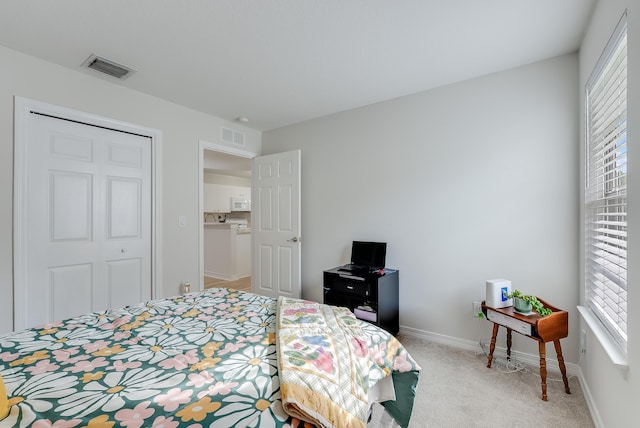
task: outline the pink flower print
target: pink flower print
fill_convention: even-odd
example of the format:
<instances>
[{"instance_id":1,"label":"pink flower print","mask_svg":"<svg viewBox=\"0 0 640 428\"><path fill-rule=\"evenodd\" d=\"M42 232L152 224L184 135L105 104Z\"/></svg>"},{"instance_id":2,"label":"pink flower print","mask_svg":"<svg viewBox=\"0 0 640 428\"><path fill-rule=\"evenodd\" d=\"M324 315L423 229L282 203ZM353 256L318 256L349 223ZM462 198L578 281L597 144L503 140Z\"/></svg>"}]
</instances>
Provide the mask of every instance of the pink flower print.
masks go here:
<instances>
[{"instance_id":1,"label":"pink flower print","mask_svg":"<svg viewBox=\"0 0 640 428\"><path fill-rule=\"evenodd\" d=\"M118 331L113 334L113 337L115 341L119 341L123 339L127 339L133 334L129 331Z\"/></svg>"},{"instance_id":2,"label":"pink flower print","mask_svg":"<svg viewBox=\"0 0 640 428\"><path fill-rule=\"evenodd\" d=\"M65 371L69 371L74 373L83 372L87 373L92 372L101 367L109 366L109 364L104 357L99 357L92 360L86 361L79 361L72 367L65 368Z\"/></svg>"},{"instance_id":3,"label":"pink flower print","mask_svg":"<svg viewBox=\"0 0 640 428\"><path fill-rule=\"evenodd\" d=\"M230 352L235 352L244 347L245 345L241 343L227 343L224 348L220 351L218 353L219 355L223 355Z\"/></svg>"},{"instance_id":4,"label":"pink flower print","mask_svg":"<svg viewBox=\"0 0 640 428\"><path fill-rule=\"evenodd\" d=\"M363 358L367 356L369 352L368 350L367 343L358 338L354 337L351 340L351 342L354 352L355 355L360 358Z\"/></svg>"},{"instance_id":5,"label":"pink flower print","mask_svg":"<svg viewBox=\"0 0 640 428\"><path fill-rule=\"evenodd\" d=\"M139 342L143 340L143 338L138 336L137 336L130 338L130 339L123 342L123 344L131 345L135 345Z\"/></svg>"},{"instance_id":6,"label":"pink flower print","mask_svg":"<svg viewBox=\"0 0 640 428\"><path fill-rule=\"evenodd\" d=\"M17 357L18 359L19 354L12 354L8 352L2 352L4 353L0 353L0 360L4 361L5 362L9 362L15 360Z\"/></svg>"},{"instance_id":7,"label":"pink flower print","mask_svg":"<svg viewBox=\"0 0 640 428\"><path fill-rule=\"evenodd\" d=\"M217 382L216 384L209 386L208 391L202 391L196 395L200 399L208 395L212 396L219 395L227 395L231 392L232 388L238 387L239 383L237 382L232 382L226 384L222 382Z\"/></svg>"},{"instance_id":8,"label":"pink flower print","mask_svg":"<svg viewBox=\"0 0 640 428\"><path fill-rule=\"evenodd\" d=\"M197 350L193 349L194 350L189 350L186 354L182 354L185 358L187 363L191 364L195 363L200 360L198 354Z\"/></svg>"},{"instance_id":9,"label":"pink flower print","mask_svg":"<svg viewBox=\"0 0 640 428\"><path fill-rule=\"evenodd\" d=\"M152 428L177 428L179 424L179 422L173 420L173 417L166 418L163 416L158 416L154 421L152 425Z\"/></svg>"},{"instance_id":10,"label":"pink flower print","mask_svg":"<svg viewBox=\"0 0 640 428\"><path fill-rule=\"evenodd\" d=\"M115 330L122 325L129 323L131 321L132 317L131 315L125 315L127 316L123 316L116 319L111 323L104 324L100 326L101 329L108 330Z\"/></svg>"},{"instance_id":11,"label":"pink flower print","mask_svg":"<svg viewBox=\"0 0 640 428\"><path fill-rule=\"evenodd\" d=\"M228 395L231 391L231 390L239 385L239 383L237 382L224 383L222 382L218 382L213 386L209 386L209 391L211 395Z\"/></svg>"},{"instance_id":12,"label":"pink flower print","mask_svg":"<svg viewBox=\"0 0 640 428\"><path fill-rule=\"evenodd\" d=\"M394 358L393 365L393 370L395 370L401 372L406 372L411 370L412 368L411 363L407 361L407 352L403 350L399 355Z\"/></svg>"},{"instance_id":13,"label":"pink flower print","mask_svg":"<svg viewBox=\"0 0 640 428\"><path fill-rule=\"evenodd\" d=\"M80 323L67 324L65 327L68 329L83 329L89 327L86 323L82 323L78 322Z\"/></svg>"},{"instance_id":14,"label":"pink flower print","mask_svg":"<svg viewBox=\"0 0 640 428\"><path fill-rule=\"evenodd\" d=\"M35 375L37 374L41 374L45 373L49 371L53 371L57 370L60 366L56 364L52 364L49 359L45 360L41 360L34 365L25 369L26 372L30 372Z\"/></svg>"},{"instance_id":15,"label":"pink flower print","mask_svg":"<svg viewBox=\"0 0 640 428\"><path fill-rule=\"evenodd\" d=\"M206 384L213 383L214 379L210 373L205 371L203 371L197 374L191 374L187 377L189 377L189 381L186 386L193 386L199 388Z\"/></svg>"},{"instance_id":16,"label":"pink flower print","mask_svg":"<svg viewBox=\"0 0 640 428\"><path fill-rule=\"evenodd\" d=\"M34 428L70 428L74 427L78 425L82 422L80 419L75 419L68 421L60 420L56 420L53 424L50 420L46 419L47 420L39 420L34 422L32 426Z\"/></svg>"},{"instance_id":17,"label":"pink flower print","mask_svg":"<svg viewBox=\"0 0 640 428\"><path fill-rule=\"evenodd\" d=\"M86 326L85 324L77 323L70 323L66 325L65 324L65 329L69 330L73 330L79 328L85 328Z\"/></svg>"},{"instance_id":18,"label":"pink flower print","mask_svg":"<svg viewBox=\"0 0 640 428\"><path fill-rule=\"evenodd\" d=\"M189 365L183 355L178 355L174 357L168 358L163 360L158 363L159 366L165 369L170 369L183 370L189 366Z\"/></svg>"},{"instance_id":19,"label":"pink flower print","mask_svg":"<svg viewBox=\"0 0 640 428\"><path fill-rule=\"evenodd\" d=\"M67 349L54 350L53 355L56 361L63 363L67 363L70 360L71 356L76 354L79 352L78 348L71 348Z\"/></svg>"},{"instance_id":20,"label":"pink flower print","mask_svg":"<svg viewBox=\"0 0 640 428\"><path fill-rule=\"evenodd\" d=\"M68 364L75 364L82 361L88 360L91 356L89 355L78 355L78 356L67 359L65 363Z\"/></svg>"},{"instance_id":21,"label":"pink flower print","mask_svg":"<svg viewBox=\"0 0 640 428\"><path fill-rule=\"evenodd\" d=\"M121 425L126 427L139 428L143 426L144 420L152 415L156 411L153 409L149 409L148 406L150 402L146 401L141 403L140 403L133 409L123 409L118 411L115 415L115 419L119 421Z\"/></svg>"},{"instance_id":22,"label":"pink flower print","mask_svg":"<svg viewBox=\"0 0 640 428\"><path fill-rule=\"evenodd\" d=\"M195 363L199 360L196 350L191 350L184 354L180 354L175 356L171 358L167 358L159 363L159 366L166 369L173 368L178 370L182 370L186 368L190 365Z\"/></svg>"},{"instance_id":23,"label":"pink flower print","mask_svg":"<svg viewBox=\"0 0 640 428\"><path fill-rule=\"evenodd\" d=\"M143 364L139 361L125 362L118 360L110 367L108 368L119 372L121 372L130 369L136 368L141 366Z\"/></svg>"},{"instance_id":24,"label":"pink flower print","mask_svg":"<svg viewBox=\"0 0 640 428\"><path fill-rule=\"evenodd\" d=\"M312 361L312 362L316 368L325 372L329 374L333 374L333 360L331 354L327 353L322 348L318 348L318 354L319 352L318 358Z\"/></svg>"},{"instance_id":25,"label":"pink flower print","mask_svg":"<svg viewBox=\"0 0 640 428\"><path fill-rule=\"evenodd\" d=\"M99 340L97 341L85 344L82 346L86 353L91 353L96 351L110 346L111 342L112 341Z\"/></svg>"},{"instance_id":26,"label":"pink flower print","mask_svg":"<svg viewBox=\"0 0 640 428\"><path fill-rule=\"evenodd\" d=\"M259 342L264 338L260 335L257 335L253 336L248 336L247 335L246 340L251 343Z\"/></svg>"},{"instance_id":27,"label":"pink flower print","mask_svg":"<svg viewBox=\"0 0 640 428\"><path fill-rule=\"evenodd\" d=\"M176 410L181 404L189 403L191 399L192 391L191 389L185 390L184 391L179 388L171 388L166 394L162 394L158 395L154 398L154 402L155 402L162 406L165 412L172 412Z\"/></svg>"}]
</instances>

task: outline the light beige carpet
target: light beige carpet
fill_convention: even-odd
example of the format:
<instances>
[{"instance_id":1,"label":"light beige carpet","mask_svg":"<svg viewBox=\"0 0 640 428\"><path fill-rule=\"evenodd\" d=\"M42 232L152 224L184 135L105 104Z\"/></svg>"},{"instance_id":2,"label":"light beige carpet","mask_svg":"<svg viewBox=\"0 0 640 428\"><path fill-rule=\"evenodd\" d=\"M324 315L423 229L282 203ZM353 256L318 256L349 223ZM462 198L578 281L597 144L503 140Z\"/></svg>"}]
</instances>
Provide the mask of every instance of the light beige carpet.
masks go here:
<instances>
[{"instance_id":1,"label":"light beige carpet","mask_svg":"<svg viewBox=\"0 0 640 428\"><path fill-rule=\"evenodd\" d=\"M508 373L503 360L497 354L491 369L486 368L487 359L483 353L463 350L411 337L401 336L399 338L423 369L419 382L410 427L505 427L534 428L547 427L562 428L566 427L587 428L594 427L586 402L577 377L570 377L570 395L564 393L564 386L559 373L548 370L548 402L541 401L541 389L538 368L530 366L528 372ZM375 405L370 427L393 427L397 426L380 405Z\"/></svg>"}]
</instances>

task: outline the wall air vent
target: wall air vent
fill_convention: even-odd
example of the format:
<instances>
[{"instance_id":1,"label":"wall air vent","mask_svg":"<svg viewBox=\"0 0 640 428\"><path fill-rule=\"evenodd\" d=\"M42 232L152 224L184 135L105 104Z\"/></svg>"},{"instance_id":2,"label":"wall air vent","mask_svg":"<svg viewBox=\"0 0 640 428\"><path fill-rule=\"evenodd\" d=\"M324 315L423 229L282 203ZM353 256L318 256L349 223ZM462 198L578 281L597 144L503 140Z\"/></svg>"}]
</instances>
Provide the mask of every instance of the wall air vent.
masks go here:
<instances>
[{"instance_id":1,"label":"wall air vent","mask_svg":"<svg viewBox=\"0 0 640 428\"><path fill-rule=\"evenodd\" d=\"M245 133L238 131L230 129L231 128L221 127L221 137L222 141L233 144L243 146L245 145Z\"/></svg>"},{"instance_id":2,"label":"wall air vent","mask_svg":"<svg viewBox=\"0 0 640 428\"><path fill-rule=\"evenodd\" d=\"M131 68L104 58L98 56L93 54L81 65L83 66L111 76L120 79L124 79L128 77L136 71Z\"/></svg>"}]
</instances>

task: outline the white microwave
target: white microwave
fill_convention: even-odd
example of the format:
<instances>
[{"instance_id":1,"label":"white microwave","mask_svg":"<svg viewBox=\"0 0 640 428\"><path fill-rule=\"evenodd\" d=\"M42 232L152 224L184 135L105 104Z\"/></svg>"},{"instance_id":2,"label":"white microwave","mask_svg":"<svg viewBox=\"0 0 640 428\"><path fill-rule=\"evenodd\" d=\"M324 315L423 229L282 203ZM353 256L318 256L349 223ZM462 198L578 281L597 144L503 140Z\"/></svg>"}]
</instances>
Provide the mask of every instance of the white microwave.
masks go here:
<instances>
[{"instance_id":1,"label":"white microwave","mask_svg":"<svg viewBox=\"0 0 640 428\"><path fill-rule=\"evenodd\" d=\"M251 201L243 198L233 197L231 199L231 211L251 211Z\"/></svg>"}]
</instances>

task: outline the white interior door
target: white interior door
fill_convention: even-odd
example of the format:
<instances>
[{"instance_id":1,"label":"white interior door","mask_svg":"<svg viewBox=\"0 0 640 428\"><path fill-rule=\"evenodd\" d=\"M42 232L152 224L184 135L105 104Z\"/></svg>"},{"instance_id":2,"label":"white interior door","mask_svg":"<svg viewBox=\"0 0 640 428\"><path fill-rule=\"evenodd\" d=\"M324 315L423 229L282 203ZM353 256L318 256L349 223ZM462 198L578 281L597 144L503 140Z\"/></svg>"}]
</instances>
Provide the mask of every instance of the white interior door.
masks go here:
<instances>
[{"instance_id":1,"label":"white interior door","mask_svg":"<svg viewBox=\"0 0 640 428\"><path fill-rule=\"evenodd\" d=\"M252 180L252 219L253 251L252 290L257 293L274 297L282 295L297 298L301 297L301 268L300 173L301 150L256 157L253 161Z\"/></svg>"},{"instance_id":2,"label":"white interior door","mask_svg":"<svg viewBox=\"0 0 640 428\"><path fill-rule=\"evenodd\" d=\"M27 297L21 306L16 308L16 328L24 328L94 311L136 303L151 298L151 138L145 137L36 114L29 114L26 144L25 231L26 235L23 292Z\"/></svg>"}]
</instances>

